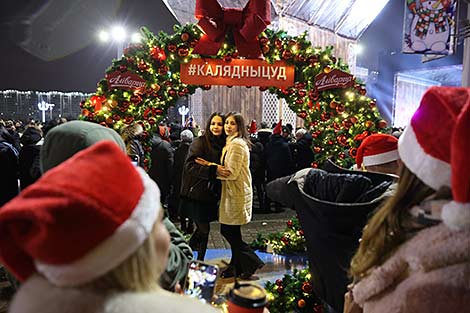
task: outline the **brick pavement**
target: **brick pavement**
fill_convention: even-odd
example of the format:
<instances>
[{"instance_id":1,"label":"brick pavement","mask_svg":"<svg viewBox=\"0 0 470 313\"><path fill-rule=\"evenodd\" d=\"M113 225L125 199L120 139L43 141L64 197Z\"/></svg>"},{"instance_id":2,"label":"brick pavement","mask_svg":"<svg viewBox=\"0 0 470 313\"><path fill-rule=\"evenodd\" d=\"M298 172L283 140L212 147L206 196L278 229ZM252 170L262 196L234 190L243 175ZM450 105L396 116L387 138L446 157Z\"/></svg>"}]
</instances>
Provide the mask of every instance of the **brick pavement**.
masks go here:
<instances>
[{"instance_id":1,"label":"brick pavement","mask_svg":"<svg viewBox=\"0 0 470 313\"><path fill-rule=\"evenodd\" d=\"M264 214L253 214L253 219L249 224L241 226L242 236L244 241L249 244L257 237L258 232L265 234L282 231L286 228L286 221L291 218L296 216L296 212L290 209L285 209L285 212ZM212 222L211 227L210 236L208 246L209 249L230 249L228 242L224 239L220 233L220 224L217 222Z\"/></svg>"}]
</instances>

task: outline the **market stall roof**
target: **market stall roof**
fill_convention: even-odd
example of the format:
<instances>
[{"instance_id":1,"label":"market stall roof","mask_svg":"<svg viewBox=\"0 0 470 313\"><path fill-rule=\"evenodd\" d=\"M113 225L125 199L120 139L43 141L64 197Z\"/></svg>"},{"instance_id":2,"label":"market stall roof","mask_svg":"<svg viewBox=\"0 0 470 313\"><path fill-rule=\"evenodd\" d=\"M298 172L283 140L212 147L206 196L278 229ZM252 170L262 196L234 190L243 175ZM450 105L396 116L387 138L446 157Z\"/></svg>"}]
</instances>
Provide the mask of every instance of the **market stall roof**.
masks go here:
<instances>
[{"instance_id":1,"label":"market stall roof","mask_svg":"<svg viewBox=\"0 0 470 313\"><path fill-rule=\"evenodd\" d=\"M326 0L271 0L272 8L272 21L276 21L280 17L285 16L297 19L305 22L309 25L315 26L332 31L340 36L352 39L358 39L390 0ZM163 0L168 7L182 24L189 22L196 22L194 15L195 1L179 0ZM243 7L249 0L218 0L223 7Z\"/></svg>"}]
</instances>

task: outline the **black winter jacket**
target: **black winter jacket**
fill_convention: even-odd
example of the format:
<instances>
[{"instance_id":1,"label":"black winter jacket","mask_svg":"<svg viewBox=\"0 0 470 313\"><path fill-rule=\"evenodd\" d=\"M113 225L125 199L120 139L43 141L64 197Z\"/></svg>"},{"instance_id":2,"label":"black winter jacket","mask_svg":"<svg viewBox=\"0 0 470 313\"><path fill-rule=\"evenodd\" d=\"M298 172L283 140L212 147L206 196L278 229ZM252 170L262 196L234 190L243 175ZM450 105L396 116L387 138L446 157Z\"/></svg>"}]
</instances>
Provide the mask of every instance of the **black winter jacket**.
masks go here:
<instances>
[{"instance_id":1,"label":"black winter jacket","mask_svg":"<svg viewBox=\"0 0 470 313\"><path fill-rule=\"evenodd\" d=\"M361 233L369 215L375 210L390 193L390 188L395 177L391 175L364 172L332 173L317 169L303 169L292 175L275 180L267 185L267 194L271 199L296 210L307 242L307 251L312 273L313 285L316 294L332 307L337 312L343 312L344 297L349 281L347 274L351 258L357 248Z\"/></svg>"},{"instance_id":2,"label":"black winter jacket","mask_svg":"<svg viewBox=\"0 0 470 313\"><path fill-rule=\"evenodd\" d=\"M220 190L221 188L220 181L216 179L216 166L204 166L200 165L195 162L196 158L199 157L211 162L220 164L220 159L222 147L221 145L208 145L203 136L201 136L194 139L190 146L188 154L184 165L182 182L180 195L187 198L211 203L216 202L220 199Z\"/></svg>"}]
</instances>

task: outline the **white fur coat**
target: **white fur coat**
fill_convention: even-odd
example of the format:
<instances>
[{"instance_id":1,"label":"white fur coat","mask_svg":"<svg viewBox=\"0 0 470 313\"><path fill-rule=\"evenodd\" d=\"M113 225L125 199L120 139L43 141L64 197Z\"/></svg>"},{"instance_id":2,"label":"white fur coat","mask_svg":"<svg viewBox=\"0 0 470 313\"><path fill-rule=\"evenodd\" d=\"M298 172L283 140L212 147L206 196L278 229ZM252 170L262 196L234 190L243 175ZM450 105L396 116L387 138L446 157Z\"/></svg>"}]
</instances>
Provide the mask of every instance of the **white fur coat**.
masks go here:
<instances>
[{"instance_id":1,"label":"white fur coat","mask_svg":"<svg viewBox=\"0 0 470 313\"><path fill-rule=\"evenodd\" d=\"M95 293L73 288L59 288L52 285L42 277L37 276L33 276L25 282L15 296L9 310L10 313L84 313L175 313L192 312L213 313L220 312L215 309L194 299L169 292L162 289L154 292L142 293L118 293L110 295L105 295L94 292Z\"/></svg>"},{"instance_id":2,"label":"white fur coat","mask_svg":"<svg viewBox=\"0 0 470 313\"><path fill-rule=\"evenodd\" d=\"M353 290L353 295L356 302L363 307L364 313L405 313L462 312L470 308L470 230L452 231L443 224L422 230L411 239L403 244L385 263L374 269L371 273L356 284Z\"/></svg>"}]
</instances>

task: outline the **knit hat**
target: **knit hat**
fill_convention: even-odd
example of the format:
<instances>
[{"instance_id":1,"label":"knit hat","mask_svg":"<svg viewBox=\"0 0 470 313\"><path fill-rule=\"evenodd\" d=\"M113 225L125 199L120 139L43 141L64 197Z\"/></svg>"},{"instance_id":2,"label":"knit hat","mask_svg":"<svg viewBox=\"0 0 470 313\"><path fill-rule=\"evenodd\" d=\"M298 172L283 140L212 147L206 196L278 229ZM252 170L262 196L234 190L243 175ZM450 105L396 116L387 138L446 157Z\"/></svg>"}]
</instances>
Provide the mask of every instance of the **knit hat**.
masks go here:
<instances>
[{"instance_id":1,"label":"knit hat","mask_svg":"<svg viewBox=\"0 0 470 313\"><path fill-rule=\"evenodd\" d=\"M47 172L36 182L0 209L0 260L19 280L24 280L36 272L42 273L51 283L62 287L75 286L90 282L116 267L137 250L151 233L160 209L160 193L157 186L142 169L134 167L128 158L115 143L105 141L96 144L76 154L71 158Z\"/></svg>"},{"instance_id":2,"label":"knit hat","mask_svg":"<svg viewBox=\"0 0 470 313\"><path fill-rule=\"evenodd\" d=\"M122 151L126 151L125 145L119 134L112 129L102 126L98 124L84 121L71 121L55 127L49 131L44 141L40 154L40 161L41 171L45 172L57 165L68 159L76 153L84 149L89 147L93 144L105 140L112 141L119 145Z\"/></svg>"},{"instance_id":3,"label":"knit hat","mask_svg":"<svg viewBox=\"0 0 470 313\"><path fill-rule=\"evenodd\" d=\"M434 190L438 190L445 185L452 188L453 200L443 207L441 214L444 223L452 229L470 228L470 167L468 163L468 157L470 153L470 142L468 138L470 131L470 88L446 87L432 87L426 91L416 112L400 137L398 146L400 155L403 162L417 177Z\"/></svg>"},{"instance_id":4,"label":"knit hat","mask_svg":"<svg viewBox=\"0 0 470 313\"><path fill-rule=\"evenodd\" d=\"M272 134L278 134L278 135L282 134L282 120L278 120L280 121L278 122L273 130Z\"/></svg>"},{"instance_id":5,"label":"knit hat","mask_svg":"<svg viewBox=\"0 0 470 313\"><path fill-rule=\"evenodd\" d=\"M257 127L256 120L252 120L250 124L249 130L249 134L255 134L257 131Z\"/></svg>"},{"instance_id":6,"label":"knit hat","mask_svg":"<svg viewBox=\"0 0 470 313\"><path fill-rule=\"evenodd\" d=\"M359 169L363 166L361 165L368 166L379 165L394 161L400 159L398 151L398 140L396 137L386 134L372 134L364 139L361 144L357 150L356 160L356 164Z\"/></svg>"},{"instance_id":7,"label":"knit hat","mask_svg":"<svg viewBox=\"0 0 470 313\"><path fill-rule=\"evenodd\" d=\"M191 130L187 129L183 131L182 131L180 135L181 140L184 142L192 142L194 136Z\"/></svg>"}]
</instances>

